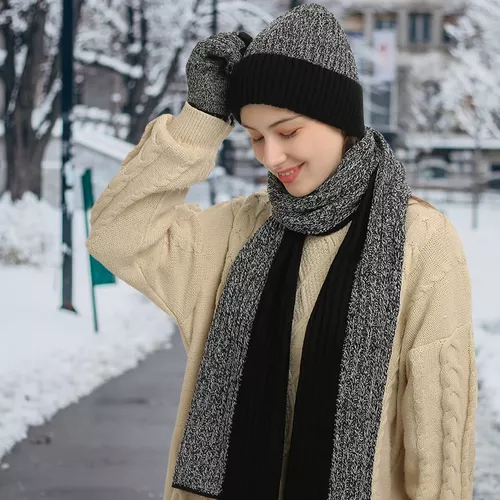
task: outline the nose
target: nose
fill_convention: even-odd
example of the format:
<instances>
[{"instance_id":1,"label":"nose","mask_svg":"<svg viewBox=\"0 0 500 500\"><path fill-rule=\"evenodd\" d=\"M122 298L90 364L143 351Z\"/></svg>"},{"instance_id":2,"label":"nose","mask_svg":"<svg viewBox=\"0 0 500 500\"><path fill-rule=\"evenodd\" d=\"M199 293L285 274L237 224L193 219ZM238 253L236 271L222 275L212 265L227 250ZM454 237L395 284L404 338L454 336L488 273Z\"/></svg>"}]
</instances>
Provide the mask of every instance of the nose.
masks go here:
<instances>
[{"instance_id":1,"label":"nose","mask_svg":"<svg viewBox=\"0 0 500 500\"><path fill-rule=\"evenodd\" d=\"M276 141L271 140L273 139L269 139L265 141L264 146L263 155L261 163L269 170L275 170L279 166L285 162L287 157L285 152L282 146Z\"/></svg>"}]
</instances>

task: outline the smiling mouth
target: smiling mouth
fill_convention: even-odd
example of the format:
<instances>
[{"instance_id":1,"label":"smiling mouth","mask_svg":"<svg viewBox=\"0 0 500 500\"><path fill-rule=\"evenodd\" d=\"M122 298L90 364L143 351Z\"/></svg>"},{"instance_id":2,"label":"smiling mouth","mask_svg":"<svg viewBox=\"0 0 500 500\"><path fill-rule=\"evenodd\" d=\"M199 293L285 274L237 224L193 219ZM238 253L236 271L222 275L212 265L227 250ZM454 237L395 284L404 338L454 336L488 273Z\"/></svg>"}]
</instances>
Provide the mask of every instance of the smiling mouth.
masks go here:
<instances>
[{"instance_id":1,"label":"smiling mouth","mask_svg":"<svg viewBox=\"0 0 500 500\"><path fill-rule=\"evenodd\" d=\"M303 166L303 163L299 165L298 166L287 169L280 171L277 172L277 176L281 178L285 178L290 176L294 174L297 170Z\"/></svg>"},{"instance_id":2,"label":"smiling mouth","mask_svg":"<svg viewBox=\"0 0 500 500\"><path fill-rule=\"evenodd\" d=\"M306 163L302 163L302 164L292 168L284 170L280 172L277 172L277 176L280 181L284 184L290 184L294 182L300 174L302 168L305 164Z\"/></svg>"}]
</instances>

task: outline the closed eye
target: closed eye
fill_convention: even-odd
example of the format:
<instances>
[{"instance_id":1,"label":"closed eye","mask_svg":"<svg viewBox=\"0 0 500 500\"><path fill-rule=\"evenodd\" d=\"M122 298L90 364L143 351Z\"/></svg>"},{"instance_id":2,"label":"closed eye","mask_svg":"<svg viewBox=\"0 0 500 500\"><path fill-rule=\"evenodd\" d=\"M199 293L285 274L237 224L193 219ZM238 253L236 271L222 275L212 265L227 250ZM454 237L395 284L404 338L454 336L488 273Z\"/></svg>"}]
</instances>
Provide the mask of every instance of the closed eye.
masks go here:
<instances>
[{"instance_id":1,"label":"closed eye","mask_svg":"<svg viewBox=\"0 0 500 500\"><path fill-rule=\"evenodd\" d=\"M295 131L289 134L280 134L281 137L286 140L289 139L293 138L296 135L297 131ZM252 137L251 136L251 140L253 144L259 143L263 141L264 139L264 137L263 137L256 139Z\"/></svg>"}]
</instances>

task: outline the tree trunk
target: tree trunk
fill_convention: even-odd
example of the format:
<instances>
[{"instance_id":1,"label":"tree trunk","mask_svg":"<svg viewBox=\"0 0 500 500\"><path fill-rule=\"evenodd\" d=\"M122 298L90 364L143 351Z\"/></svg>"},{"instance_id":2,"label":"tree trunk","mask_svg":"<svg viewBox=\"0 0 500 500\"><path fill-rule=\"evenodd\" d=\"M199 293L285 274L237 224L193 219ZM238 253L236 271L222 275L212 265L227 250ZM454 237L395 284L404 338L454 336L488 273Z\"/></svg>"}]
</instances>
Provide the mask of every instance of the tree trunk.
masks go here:
<instances>
[{"instance_id":1,"label":"tree trunk","mask_svg":"<svg viewBox=\"0 0 500 500\"><path fill-rule=\"evenodd\" d=\"M33 192L39 199L41 196L41 172L42 156L36 153L36 139L27 120L31 120L31 114L29 110L21 109L18 107L10 117L6 117L5 122L5 141L8 177L7 178L7 189L11 194L13 200L20 199L26 191Z\"/></svg>"},{"instance_id":2,"label":"tree trunk","mask_svg":"<svg viewBox=\"0 0 500 500\"><path fill-rule=\"evenodd\" d=\"M19 35L15 34L9 22L1 26L6 53L2 75L4 87L4 105L5 143L7 167L7 188L13 200L20 199L27 190L40 198L42 189L42 162L45 150L50 140L53 127L60 114L60 96L56 96L51 111L47 117L48 129L40 137L32 127L32 115L37 101L36 95L39 82L43 77L44 66L50 65L43 94L48 93L59 74L60 58L58 54L50 61L47 57L46 45L44 41L47 12L46 2L39 1L32 6L33 12L23 37L27 50L26 60L22 75L17 80L15 74L15 58L16 48L21 39ZM84 0L74 0L75 8L73 37L77 36L76 31Z\"/></svg>"}]
</instances>

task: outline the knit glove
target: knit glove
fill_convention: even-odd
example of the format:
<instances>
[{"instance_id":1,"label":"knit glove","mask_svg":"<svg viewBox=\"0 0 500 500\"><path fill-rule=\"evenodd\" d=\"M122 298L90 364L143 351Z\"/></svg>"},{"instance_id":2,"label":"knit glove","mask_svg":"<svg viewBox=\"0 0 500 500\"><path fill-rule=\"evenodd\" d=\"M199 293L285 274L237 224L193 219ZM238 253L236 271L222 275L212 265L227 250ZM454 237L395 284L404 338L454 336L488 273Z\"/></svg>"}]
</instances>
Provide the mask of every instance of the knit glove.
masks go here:
<instances>
[{"instance_id":1,"label":"knit glove","mask_svg":"<svg viewBox=\"0 0 500 500\"><path fill-rule=\"evenodd\" d=\"M197 43L189 57L186 68L188 91L187 101L192 106L199 110L222 119L228 122L230 113L227 108L226 99L230 74L234 65L242 58L248 45L253 38L245 32L230 32L217 34Z\"/></svg>"}]
</instances>

